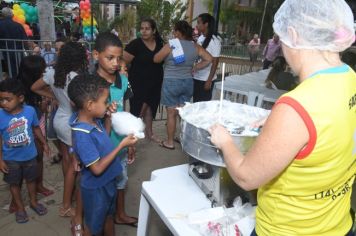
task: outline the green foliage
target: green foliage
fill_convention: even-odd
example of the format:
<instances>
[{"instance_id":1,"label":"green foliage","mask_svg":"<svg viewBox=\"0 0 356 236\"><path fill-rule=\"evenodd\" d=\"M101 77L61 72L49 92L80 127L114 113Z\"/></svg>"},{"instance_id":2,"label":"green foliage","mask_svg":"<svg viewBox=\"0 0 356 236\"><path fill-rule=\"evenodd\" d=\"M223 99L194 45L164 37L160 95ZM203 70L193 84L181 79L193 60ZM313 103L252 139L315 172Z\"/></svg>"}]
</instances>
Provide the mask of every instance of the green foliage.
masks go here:
<instances>
[{"instance_id":1,"label":"green foliage","mask_svg":"<svg viewBox=\"0 0 356 236\"><path fill-rule=\"evenodd\" d=\"M110 21L110 29L115 29L119 34L120 39L125 43L129 41L131 36L132 36L132 30L135 26L136 19L136 15L135 11L131 8L129 8L124 11L124 13L120 15L115 17L111 23Z\"/></svg>"},{"instance_id":2,"label":"green foliage","mask_svg":"<svg viewBox=\"0 0 356 236\"><path fill-rule=\"evenodd\" d=\"M100 1L98 0L91 0L93 15L96 20L98 25L97 27L99 31L100 32L104 32L110 30L109 23L110 23L100 9Z\"/></svg>"},{"instance_id":3,"label":"green foliage","mask_svg":"<svg viewBox=\"0 0 356 236\"><path fill-rule=\"evenodd\" d=\"M223 26L222 28L226 35L233 35L237 36L239 28L245 26L246 32L238 36L241 38L245 38L255 33L259 33L262 21L262 17L265 4L265 0L257 0L255 7L238 7L237 1L233 0L221 0L220 17L220 22ZM268 0L261 38L265 40L272 36L273 32L272 25L274 15L284 0ZM212 13L215 0L203 0L203 2L208 9L209 13Z\"/></svg>"},{"instance_id":4,"label":"green foliage","mask_svg":"<svg viewBox=\"0 0 356 236\"><path fill-rule=\"evenodd\" d=\"M172 31L174 23L180 20L184 19L184 15L187 8L187 5L180 0L167 1L157 0L143 0L138 4L137 9L138 23L143 19L147 18L151 18L155 20L157 24L158 29L164 38L168 35ZM139 24L138 27L139 29Z\"/></svg>"}]
</instances>

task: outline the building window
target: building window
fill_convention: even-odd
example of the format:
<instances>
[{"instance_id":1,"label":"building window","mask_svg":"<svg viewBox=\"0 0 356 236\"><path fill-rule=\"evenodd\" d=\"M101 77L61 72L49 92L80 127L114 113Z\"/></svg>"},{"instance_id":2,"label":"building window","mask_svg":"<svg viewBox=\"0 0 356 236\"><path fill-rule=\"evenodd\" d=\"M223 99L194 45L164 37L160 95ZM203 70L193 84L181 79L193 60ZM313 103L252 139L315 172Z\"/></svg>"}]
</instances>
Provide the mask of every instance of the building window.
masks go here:
<instances>
[{"instance_id":1,"label":"building window","mask_svg":"<svg viewBox=\"0 0 356 236\"><path fill-rule=\"evenodd\" d=\"M115 16L121 15L120 14L120 4L115 4Z\"/></svg>"}]
</instances>

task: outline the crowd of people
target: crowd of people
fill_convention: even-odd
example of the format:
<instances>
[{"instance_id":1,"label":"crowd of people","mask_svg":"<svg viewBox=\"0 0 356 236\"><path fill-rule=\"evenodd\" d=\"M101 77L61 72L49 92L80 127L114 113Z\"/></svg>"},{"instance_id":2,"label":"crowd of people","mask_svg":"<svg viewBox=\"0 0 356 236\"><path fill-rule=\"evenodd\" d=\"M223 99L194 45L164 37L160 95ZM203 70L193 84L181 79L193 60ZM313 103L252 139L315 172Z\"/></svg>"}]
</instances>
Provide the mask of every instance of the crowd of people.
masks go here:
<instances>
[{"instance_id":1,"label":"crowd of people","mask_svg":"<svg viewBox=\"0 0 356 236\"><path fill-rule=\"evenodd\" d=\"M34 54L22 58L18 76L0 81L0 169L4 174L4 181L9 184L12 198L10 210L15 213L16 223L25 223L29 220L21 195L22 184L25 179L30 198L30 208L41 216L46 215L48 209L37 201L36 192L46 196L54 193L43 185L43 155L49 155L48 137L52 137L60 155L55 161L61 160L64 182L63 200L58 213L60 217L71 217L72 235L114 235L114 224L124 224L137 227L138 218L126 214L125 190L128 180L127 167L135 161L135 145L138 140L134 135L121 136L114 132L111 126L111 114L127 110L126 103L130 103L130 112L144 121L146 138L166 149L175 150L177 115L177 108L190 101L198 102L210 100L221 48L220 40L215 33L215 20L210 14L204 13L197 17L197 25L200 35L195 42L191 25L183 20L176 22L173 29L174 39L164 42L153 19L145 19L140 22L140 37L131 41L125 47L115 34L108 32L99 33L90 56L95 62L92 72L89 67L88 50L83 44L72 40L58 40L53 51L51 45L45 45L45 49L36 49L38 45L32 45ZM263 52L263 69L272 68L266 80L266 86L270 88L288 90L275 104L269 117L258 124L264 126L255 143L245 156L237 149L228 131L218 124L210 128L211 142L222 151L227 169L235 182L246 190L259 188L255 230L251 235L352 235L353 220L350 211L350 198L355 175L356 144L354 140L356 133L356 76L354 71L340 60L339 53L349 47L355 40L352 13L344 1L329 1L326 7L325 0L286 0L276 14L273 26L275 34L268 42ZM153 130L152 124L160 104L167 108L167 137L158 137ZM249 44L251 61L256 60L260 44L260 38L256 34ZM298 77L298 83L293 75L286 72L287 64ZM46 116L50 116L49 124L45 125ZM76 200L73 208L73 192ZM55 55L48 58L45 54Z\"/></svg>"},{"instance_id":2,"label":"crowd of people","mask_svg":"<svg viewBox=\"0 0 356 236\"><path fill-rule=\"evenodd\" d=\"M0 155L0 169L4 174L4 179L10 186L12 198L10 210L15 213L16 223L24 223L29 220L21 195L22 180L25 180L31 197L30 207L39 215L45 215L47 211L46 207L36 201L36 192L46 196L53 194L52 190L46 188L43 184L43 155L49 155L47 141L53 142L58 150L58 155L53 157L53 163L61 162L64 181L63 201L57 213L62 217L70 217L73 235L96 235L102 233L113 236L113 223L137 227L138 218L126 214L125 191L128 179L127 167L134 162L136 137L130 136L126 137L120 136L111 129L110 113L128 110L125 106L129 100L130 112L144 121L146 138L165 148L174 149L174 142L177 113L175 108L183 105L194 97L196 101L211 100L212 81L215 77L220 49L220 42L213 32L215 22L212 16L206 13L199 16L199 25L201 36L196 43L193 39L192 27L185 21L178 21L174 27L174 38L183 49L184 61L180 62L174 61L172 39L165 43L160 35L155 22L151 19L141 20L140 37L131 41L125 48L117 36L109 32L100 33L96 39L90 56L95 63L91 72L88 52L84 44L70 40L58 39L53 46L47 42L41 50L37 44L29 44L32 53L22 58L16 77L4 79L0 84L0 111L2 116L0 129L2 148ZM160 104L167 106L167 139L160 138L153 131L152 124ZM75 207L72 206L73 192L75 196Z\"/></svg>"}]
</instances>

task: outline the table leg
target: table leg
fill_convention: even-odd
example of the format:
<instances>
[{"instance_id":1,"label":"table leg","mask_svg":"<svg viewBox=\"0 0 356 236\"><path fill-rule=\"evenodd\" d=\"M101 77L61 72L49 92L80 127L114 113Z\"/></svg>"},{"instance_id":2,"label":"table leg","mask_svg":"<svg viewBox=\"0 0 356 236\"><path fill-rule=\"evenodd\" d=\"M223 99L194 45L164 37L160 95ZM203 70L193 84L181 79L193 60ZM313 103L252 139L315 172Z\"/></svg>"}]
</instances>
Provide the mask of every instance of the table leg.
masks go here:
<instances>
[{"instance_id":1,"label":"table leg","mask_svg":"<svg viewBox=\"0 0 356 236\"><path fill-rule=\"evenodd\" d=\"M141 194L139 212L139 218L138 223L137 236L146 236L148 233L148 223L150 211L152 209L150 209L151 207L149 203L143 194Z\"/></svg>"}]
</instances>

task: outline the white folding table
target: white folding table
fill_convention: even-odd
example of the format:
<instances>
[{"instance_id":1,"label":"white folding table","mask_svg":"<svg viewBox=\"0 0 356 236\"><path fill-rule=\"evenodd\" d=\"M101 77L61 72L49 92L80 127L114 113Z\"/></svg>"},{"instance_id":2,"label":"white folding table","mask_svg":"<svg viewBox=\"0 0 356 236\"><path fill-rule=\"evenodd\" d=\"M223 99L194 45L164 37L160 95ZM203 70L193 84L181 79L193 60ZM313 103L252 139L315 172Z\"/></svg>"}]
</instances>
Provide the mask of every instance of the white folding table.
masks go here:
<instances>
[{"instance_id":1,"label":"white folding table","mask_svg":"<svg viewBox=\"0 0 356 236\"><path fill-rule=\"evenodd\" d=\"M201 235L190 226L189 226L187 218L190 212L194 212L211 207L211 202L207 199L205 195L188 174L188 164L175 166L153 171L151 176L151 180L143 182L142 186L139 213L139 217L137 233L138 236L142 236L147 235L150 211L152 207L157 213L169 229L174 235L190 236Z\"/></svg>"}]
</instances>

